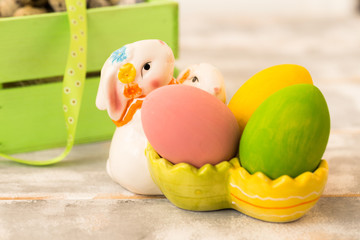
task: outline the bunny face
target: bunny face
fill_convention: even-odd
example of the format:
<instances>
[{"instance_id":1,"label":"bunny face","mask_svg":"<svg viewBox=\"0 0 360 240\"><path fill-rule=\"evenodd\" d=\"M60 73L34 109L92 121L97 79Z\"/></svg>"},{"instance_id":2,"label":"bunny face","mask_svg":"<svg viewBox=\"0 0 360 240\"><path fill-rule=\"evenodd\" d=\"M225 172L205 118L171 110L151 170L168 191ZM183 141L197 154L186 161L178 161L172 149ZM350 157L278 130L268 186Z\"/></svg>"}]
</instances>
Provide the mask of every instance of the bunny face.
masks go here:
<instances>
[{"instance_id":1,"label":"bunny face","mask_svg":"<svg viewBox=\"0 0 360 240\"><path fill-rule=\"evenodd\" d=\"M180 73L177 79L177 82L187 85L193 86L201 89L208 92L216 97L225 103L226 101L226 97L224 81L223 77L219 70L213 66L209 64L205 63L200 64L192 65Z\"/></svg>"},{"instance_id":2,"label":"bunny face","mask_svg":"<svg viewBox=\"0 0 360 240\"><path fill-rule=\"evenodd\" d=\"M145 41L140 41L133 44L129 47L128 51L132 53L128 61L132 63L137 71L136 73L135 80L143 91L144 96L148 94L153 90L161 86L167 85L171 80L173 75L174 63L174 56L171 49L163 42L158 40L143 40Z\"/></svg>"},{"instance_id":3,"label":"bunny face","mask_svg":"<svg viewBox=\"0 0 360 240\"><path fill-rule=\"evenodd\" d=\"M115 121L119 120L126 109L129 101L136 98L145 96L155 89L168 84L172 79L174 64L174 56L169 46L165 43L159 40L143 40L126 45L112 53L105 63L101 71L100 83L96 101L96 106L101 110L107 110L111 119Z\"/></svg>"}]
</instances>

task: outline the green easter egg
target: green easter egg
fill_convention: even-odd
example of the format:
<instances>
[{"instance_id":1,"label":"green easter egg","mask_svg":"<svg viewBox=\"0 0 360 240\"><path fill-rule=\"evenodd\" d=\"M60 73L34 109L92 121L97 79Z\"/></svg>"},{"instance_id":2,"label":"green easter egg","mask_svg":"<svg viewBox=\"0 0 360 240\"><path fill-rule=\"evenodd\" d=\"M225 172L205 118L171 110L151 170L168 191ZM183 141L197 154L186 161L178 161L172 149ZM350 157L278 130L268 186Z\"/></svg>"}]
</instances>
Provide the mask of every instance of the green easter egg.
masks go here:
<instances>
[{"instance_id":1,"label":"green easter egg","mask_svg":"<svg viewBox=\"0 0 360 240\"><path fill-rule=\"evenodd\" d=\"M330 118L328 108L324 97L318 88L310 84L296 84L282 89L276 92L266 99L256 110L249 120L244 130L240 143L240 150L239 152L241 164L249 173L262 172L272 179L275 179L283 175L287 175L294 178L304 172L309 171L314 171L320 163L328 141L330 130Z\"/></svg>"}]
</instances>

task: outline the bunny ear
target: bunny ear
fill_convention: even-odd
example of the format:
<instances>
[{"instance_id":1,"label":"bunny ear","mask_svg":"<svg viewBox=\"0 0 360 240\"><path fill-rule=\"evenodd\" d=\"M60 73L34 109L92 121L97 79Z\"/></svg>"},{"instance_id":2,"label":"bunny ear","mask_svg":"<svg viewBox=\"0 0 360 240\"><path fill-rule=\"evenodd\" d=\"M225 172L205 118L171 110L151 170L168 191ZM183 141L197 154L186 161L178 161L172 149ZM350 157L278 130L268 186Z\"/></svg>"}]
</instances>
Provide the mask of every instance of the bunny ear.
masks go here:
<instances>
[{"instance_id":1,"label":"bunny ear","mask_svg":"<svg viewBox=\"0 0 360 240\"><path fill-rule=\"evenodd\" d=\"M191 68L186 68L188 69L183 70L178 76L176 80L177 80L177 82L182 84L183 82L189 78L191 70L189 69Z\"/></svg>"},{"instance_id":2,"label":"bunny ear","mask_svg":"<svg viewBox=\"0 0 360 240\"><path fill-rule=\"evenodd\" d=\"M100 82L96 99L96 105L98 109L103 110L107 110L109 115L112 120L118 120L121 116L126 107L127 101L122 92L123 88L122 85L117 78L117 68L112 65L110 57L105 63L101 71Z\"/></svg>"}]
</instances>

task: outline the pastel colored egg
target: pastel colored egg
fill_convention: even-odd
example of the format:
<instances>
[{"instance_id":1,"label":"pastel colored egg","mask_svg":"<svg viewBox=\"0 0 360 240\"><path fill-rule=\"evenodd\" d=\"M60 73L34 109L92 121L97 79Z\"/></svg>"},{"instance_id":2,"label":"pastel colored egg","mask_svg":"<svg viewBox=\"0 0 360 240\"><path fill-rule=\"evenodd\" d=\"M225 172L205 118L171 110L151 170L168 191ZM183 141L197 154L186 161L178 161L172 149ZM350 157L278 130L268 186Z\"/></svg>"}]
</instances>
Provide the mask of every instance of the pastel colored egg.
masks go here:
<instances>
[{"instance_id":1,"label":"pastel colored egg","mask_svg":"<svg viewBox=\"0 0 360 240\"><path fill-rule=\"evenodd\" d=\"M266 99L254 112L247 124L241 138L239 154L241 163L244 168L252 174L256 172L262 172L272 179L275 179L283 175L287 175L294 178L300 174L307 171L313 172L318 166L320 162L328 141L330 130L330 120L328 108L325 100L319 89L310 84L298 84L281 89Z\"/></svg>"},{"instance_id":2,"label":"pastel colored egg","mask_svg":"<svg viewBox=\"0 0 360 240\"><path fill-rule=\"evenodd\" d=\"M308 71L304 67L291 64L285 64L281 65L277 65L263 70L254 75L241 86L229 102L228 106L235 116L238 122L240 129L241 134L251 116L264 100L274 93L283 88L291 85L303 83L313 84L312 79Z\"/></svg>"},{"instance_id":3,"label":"pastel colored egg","mask_svg":"<svg viewBox=\"0 0 360 240\"><path fill-rule=\"evenodd\" d=\"M229 160L237 154L240 135L238 126L235 117L225 104L215 97L208 93L200 89L194 87L182 85L170 85L158 89L152 92L148 95L143 103L141 112L143 128L146 136L153 148L164 158L175 164L180 163L188 163L196 167L200 167L208 163L214 165L220 162Z\"/></svg>"}]
</instances>

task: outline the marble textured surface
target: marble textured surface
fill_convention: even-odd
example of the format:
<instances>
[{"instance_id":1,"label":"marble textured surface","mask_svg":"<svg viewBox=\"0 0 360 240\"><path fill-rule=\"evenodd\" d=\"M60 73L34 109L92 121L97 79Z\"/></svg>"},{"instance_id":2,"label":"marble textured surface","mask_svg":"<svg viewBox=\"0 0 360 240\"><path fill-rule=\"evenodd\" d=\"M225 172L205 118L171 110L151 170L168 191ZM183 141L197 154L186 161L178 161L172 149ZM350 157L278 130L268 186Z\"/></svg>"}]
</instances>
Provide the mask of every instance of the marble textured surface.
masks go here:
<instances>
[{"instance_id":1,"label":"marble textured surface","mask_svg":"<svg viewBox=\"0 0 360 240\"><path fill-rule=\"evenodd\" d=\"M345 198L323 197L307 215L296 222L283 224L270 223L257 220L232 210L227 210L208 212L193 212L181 210L170 204L164 199L129 200L125 199L119 200L60 200L56 201L46 200L33 200L9 202L5 201L0 201L0 212L2 216L7 216L6 220L1 219L0 232L2 239L116 239L204 239L267 239L271 240L284 239L359 239L359 226L360 216L354 214L360 207L360 199L355 197ZM342 224L339 224L341 218Z\"/></svg>"},{"instance_id":2,"label":"marble textured surface","mask_svg":"<svg viewBox=\"0 0 360 240\"><path fill-rule=\"evenodd\" d=\"M332 128L328 146L324 156L328 161L330 170L328 182L323 196L311 211L299 220L292 223L282 224L262 222L232 210L226 210L210 212L194 212L178 209L163 197L141 196L132 194L111 181L104 170L110 142L102 142L76 146L66 160L53 166L45 167L31 167L4 160L0 161L0 239L265 239L360 239L360 91L360 47L360 16L351 13L333 14L321 14L321 17L311 16L292 16L262 15L255 11L242 15L232 11L216 11L214 6L208 11L201 9L188 9L189 1L180 10L180 22L181 30L180 39L181 51L177 66L181 69L194 63L207 62L214 64L223 72L227 87L228 100L246 80L261 69L281 63L295 63L307 67L311 73L315 84L320 88L327 100L332 120L331 124ZM43 159L59 154L63 149L50 150L20 154L20 157ZM231 1L234 6L228 5L229 9L247 6L243 1Z\"/></svg>"}]
</instances>

